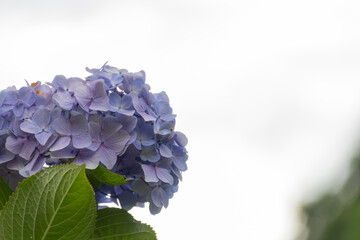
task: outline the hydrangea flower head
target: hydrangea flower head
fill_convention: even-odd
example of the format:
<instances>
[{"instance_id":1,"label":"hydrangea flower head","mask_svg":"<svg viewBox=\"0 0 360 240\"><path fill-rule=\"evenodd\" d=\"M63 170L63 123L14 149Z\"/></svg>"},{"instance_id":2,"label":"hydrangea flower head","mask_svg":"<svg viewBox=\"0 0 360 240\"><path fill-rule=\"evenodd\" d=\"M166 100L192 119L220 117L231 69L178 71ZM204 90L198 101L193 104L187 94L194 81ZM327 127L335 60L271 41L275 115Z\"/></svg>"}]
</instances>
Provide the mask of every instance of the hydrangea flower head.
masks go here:
<instances>
[{"instance_id":1,"label":"hydrangea flower head","mask_svg":"<svg viewBox=\"0 0 360 240\"><path fill-rule=\"evenodd\" d=\"M95 189L97 204L113 202L126 210L149 203L151 213L156 214L169 205L169 200L178 189L179 180L182 180L181 173L187 169L187 139L184 134L175 130L175 115L170 105L166 92L151 93L143 71L133 73L123 69L119 69L106 64L98 69L86 69L91 75L85 78L68 78L58 74L52 81L45 84L38 82L28 84L18 90L14 87L10 87L0 92L0 175L11 182L11 187L15 188L18 182L51 165L72 162L76 164L85 164L87 169L94 169L101 165L114 173L124 175L128 181L125 185L117 186L102 185L101 189Z\"/></svg>"}]
</instances>

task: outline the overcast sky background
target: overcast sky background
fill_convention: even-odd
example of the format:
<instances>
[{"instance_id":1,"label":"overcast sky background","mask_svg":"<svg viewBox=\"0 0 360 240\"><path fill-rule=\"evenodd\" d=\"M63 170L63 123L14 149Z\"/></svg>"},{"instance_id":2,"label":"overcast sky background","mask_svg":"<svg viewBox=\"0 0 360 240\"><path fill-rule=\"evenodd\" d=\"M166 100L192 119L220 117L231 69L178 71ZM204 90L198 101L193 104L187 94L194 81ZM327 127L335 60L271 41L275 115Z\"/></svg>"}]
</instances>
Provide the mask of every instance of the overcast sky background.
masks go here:
<instances>
[{"instance_id":1,"label":"overcast sky background","mask_svg":"<svg viewBox=\"0 0 360 240\"><path fill-rule=\"evenodd\" d=\"M184 132L189 138L189 170L183 174L184 179L169 206L158 215L152 217L146 208L130 210L137 219L152 225L157 232L159 240L204 239L288 240L293 238L298 228L298 209L302 202L312 199L334 183L344 180L349 161L360 144L360 18L358 1L339 0L267 1L206 0L98 1L91 0L65 1L0 1L0 45L1 89L14 84L19 88L25 84L24 80L48 82L56 75L86 77L85 67L101 67L107 60L111 65L131 71L145 70L153 92L166 91L177 118L177 130Z\"/></svg>"}]
</instances>

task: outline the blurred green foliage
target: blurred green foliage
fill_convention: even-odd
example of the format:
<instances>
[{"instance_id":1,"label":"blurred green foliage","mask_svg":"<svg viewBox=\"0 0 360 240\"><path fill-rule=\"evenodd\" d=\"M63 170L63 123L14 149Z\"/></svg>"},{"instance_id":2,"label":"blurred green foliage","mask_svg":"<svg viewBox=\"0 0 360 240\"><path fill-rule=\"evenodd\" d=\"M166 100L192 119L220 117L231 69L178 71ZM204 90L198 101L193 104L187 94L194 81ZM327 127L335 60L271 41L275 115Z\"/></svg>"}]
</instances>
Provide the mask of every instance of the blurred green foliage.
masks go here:
<instances>
[{"instance_id":1,"label":"blurred green foliage","mask_svg":"<svg viewBox=\"0 0 360 240\"><path fill-rule=\"evenodd\" d=\"M340 190L335 193L329 193L324 195L316 201L303 206L302 211L302 215L305 228L298 237L297 240L360 240L360 152L354 159L351 165L351 170L348 178Z\"/></svg>"}]
</instances>

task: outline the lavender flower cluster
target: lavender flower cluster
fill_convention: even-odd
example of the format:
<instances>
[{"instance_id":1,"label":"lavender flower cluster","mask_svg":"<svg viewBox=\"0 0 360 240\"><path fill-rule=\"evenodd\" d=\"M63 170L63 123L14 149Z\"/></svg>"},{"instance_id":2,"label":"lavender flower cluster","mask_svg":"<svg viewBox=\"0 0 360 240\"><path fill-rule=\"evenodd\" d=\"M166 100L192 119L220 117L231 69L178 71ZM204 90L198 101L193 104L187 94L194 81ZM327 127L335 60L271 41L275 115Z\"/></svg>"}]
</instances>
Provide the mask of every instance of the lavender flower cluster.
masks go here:
<instances>
[{"instance_id":1,"label":"lavender flower cluster","mask_svg":"<svg viewBox=\"0 0 360 240\"><path fill-rule=\"evenodd\" d=\"M67 78L58 74L51 83L43 84L39 82L28 84L18 90L14 87L10 87L0 92L0 174L14 189L20 181L51 165L70 162L77 164L85 164L87 169L94 169L101 165L115 173L125 176L128 183L120 186L103 185L102 189L95 189L97 204L113 202L128 210L135 206L142 206L148 201L152 215L159 213L163 207L167 208L169 200L177 190L182 171L186 171L187 152L185 148L188 140L184 134L175 130L175 117L169 104L169 99L165 92L151 94L149 85L145 83L145 75L143 71L133 73L104 64L100 69L85 69L92 74L84 80L79 78Z\"/></svg>"}]
</instances>

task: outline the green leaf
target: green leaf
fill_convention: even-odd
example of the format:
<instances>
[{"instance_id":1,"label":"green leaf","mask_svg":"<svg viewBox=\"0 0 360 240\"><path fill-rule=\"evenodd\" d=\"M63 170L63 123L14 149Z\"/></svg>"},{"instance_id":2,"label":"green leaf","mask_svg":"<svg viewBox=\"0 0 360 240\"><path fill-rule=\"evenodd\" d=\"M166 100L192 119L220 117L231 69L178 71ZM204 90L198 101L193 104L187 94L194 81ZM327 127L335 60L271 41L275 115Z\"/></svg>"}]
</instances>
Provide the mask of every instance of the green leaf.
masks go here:
<instances>
[{"instance_id":1,"label":"green leaf","mask_svg":"<svg viewBox=\"0 0 360 240\"><path fill-rule=\"evenodd\" d=\"M96 222L96 227L94 232L92 236L89 240L151 240L156 240L156 234L150 226L135 220L129 213L124 210L115 208L107 208L98 210L98 216Z\"/></svg>"},{"instance_id":2,"label":"green leaf","mask_svg":"<svg viewBox=\"0 0 360 240\"><path fill-rule=\"evenodd\" d=\"M104 167L99 165L96 169L92 170L88 169L86 171L89 180L94 187L98 189L101 189L102 184L106 184L112 186L117 186L122 185L127 183L125 179L122 175L114 173L110 171Z\"/></svg>"},{"instance_id":3,"label":"green leaf","mask_svg":"<svg viewBox=\"0 0 360 240\"><path fill-rule=\"evenodd\" d=\"M9 199L10 196L12 192L9 187L3 179L4 178L0 177L0 211L2 210L6 203Z\"/></svg>"},{"instance_id":4,"label":"green leaf","mask_svg":"<svg viewBox=\"0 0 360 240\"><path fill-rule=\"evenodd\" d=\"M16 191L5 206L0 217L0 239L13 240L25 239L38 240L50 239L63 240L79 240L88 239L91 235L95 226L96 209L94 193L85 175L85 166L79 166L71 164L51 167L32 176L26 179L17 187Z\"/></svg>"}]
</instances>

